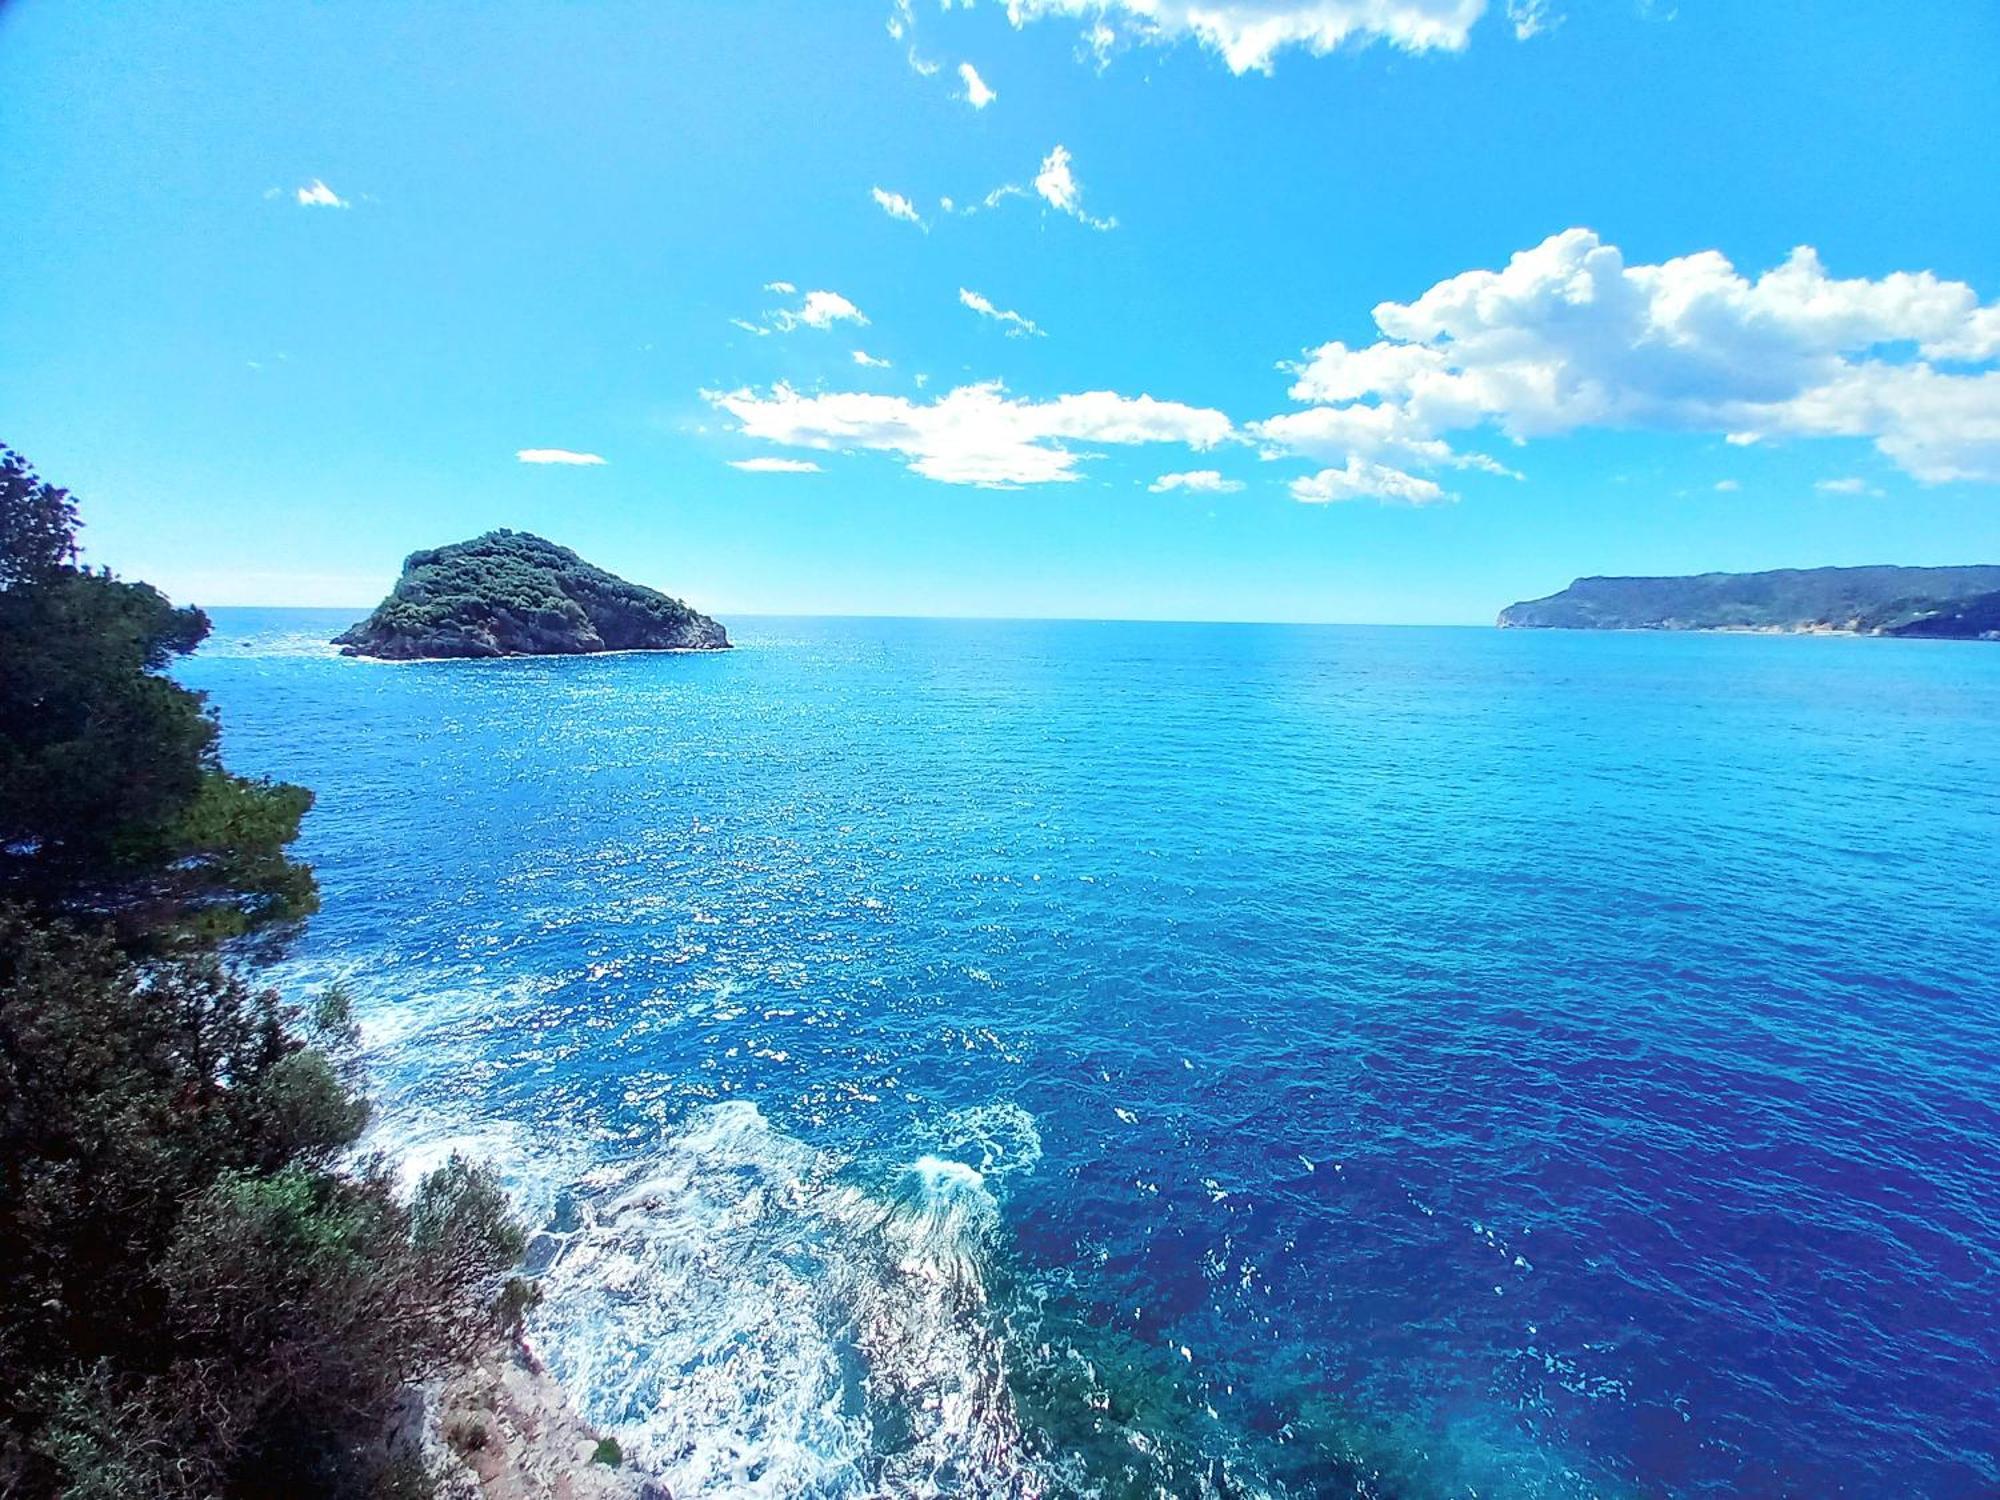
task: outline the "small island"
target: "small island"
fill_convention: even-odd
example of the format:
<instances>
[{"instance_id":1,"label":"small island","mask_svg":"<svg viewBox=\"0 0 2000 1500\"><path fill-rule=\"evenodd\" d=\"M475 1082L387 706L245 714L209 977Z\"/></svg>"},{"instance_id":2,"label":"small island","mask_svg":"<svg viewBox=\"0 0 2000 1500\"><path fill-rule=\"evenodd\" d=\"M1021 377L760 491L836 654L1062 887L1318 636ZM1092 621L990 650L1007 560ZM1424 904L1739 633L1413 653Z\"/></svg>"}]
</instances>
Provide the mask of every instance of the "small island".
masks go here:
<instances>
[{"instance_id":1,"label":"small island","mask_svg":"<svg viewBox=\"0 0 2000 1500\"><path fill-rule=\"evenodd\" d=\"M1745 631L1771 633L1828 633L2000 640L2000 566L1904 567L1887 565L1776 570L1756 573L1713 573L1681 577L1587 577L1546 598L1509 605L1496 621L1501 628Z\"/></svg>"},{"instance_id":2,"label":"small island","mask_svg":"<svg viewBox=\"0 0 2000 1500\"><path fill-rule=\"evenodd\" d=\"M723 626L679 600L618 577L581 559L574 551L527 533L500 529L464 542L411 553L393 590L368 617L333 639L345 654L395 660L580 654L633 650L717 650L730 646Z\"/></svg>"}]
</instances>

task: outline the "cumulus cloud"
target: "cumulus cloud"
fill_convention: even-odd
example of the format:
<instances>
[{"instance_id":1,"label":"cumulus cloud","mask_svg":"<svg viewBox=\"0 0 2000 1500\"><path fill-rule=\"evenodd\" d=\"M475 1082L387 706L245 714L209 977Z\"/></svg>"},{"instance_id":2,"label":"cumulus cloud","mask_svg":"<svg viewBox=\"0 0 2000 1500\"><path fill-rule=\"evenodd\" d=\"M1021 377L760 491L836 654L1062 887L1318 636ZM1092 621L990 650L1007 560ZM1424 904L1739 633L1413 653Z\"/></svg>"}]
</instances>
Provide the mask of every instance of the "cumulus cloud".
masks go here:
<instances>
[{"instance_id":1,"label":"cumulus cloud","mask_svg":"<svg viewBox=\"0 0 2000 1500\"><path fill-rule=\"evenodd\" d=\"M556 448L528 448L517 451L516 455L518 462L540 465L595 466L604 465L607 461L599 454Z\"/></svg>"},{"instance_id":2,"label":"cumulus cloud","mask_svg":"<svg viewBox=\"0 0 2000 1500\"><path fill-rule=\"evenodd\" d=\"M1349 43L1384 42L1409 51L1459 51L1467 45L1472 26L1486 10L1487 0L1007 0L1008 17L1017 27L1049 16L1076 19L1085 24L1085 41L1102 61L1119 43L1170 44L1190 39L1219 54L1232 73L1271 72L1278 52L1295 47L1322 57ZM1539 12L1544 6L1530 0L1523 8Z\"/></svg>"},{"instance_id":3,"label":"cumulus cloud","mask_svg":"<svg viewBox=\"0 0 2000 1500\"><path fill-rule=\"evenodd\" d=\"M730 467L749 473L780 473L789 474L822 472L820 465L813 461L769 456L730 461Z\"/></svg>"},{"instance_id":4,"label":"cumulus cloud","mask_svg":"<svg viewBox=\"0 0 2000 1500\"><path fill-rule=\"evenodd\" d=\"M963 98L976 110L982 110L998 97L996 92L986 84L971 62L960 63L958 70L963 86Z\"/></svg>"},{"instance_id":5,"label":"cumulus cloud","mask_svg":"<svg viewBox=\"0 0 2000 1500\"><path fill-rule=\"evenodd\" d=\"M854 349L851 354L852 360L856 365L872 368L889 368L892 362L887 359L875 357L860 349Z\"/></svg>"},{"instance_id":6,"label":"cumulus cloud","mask_svg":"<svg viewBox=\"0 0 2000 1500\"><path fill-rule=\"evenodd\" d=\"M922 219L913 202L905 195L886 190L879 186L871 188L871 197L886 215L894 219L922 226Z\"/></svg>"},{"instance_id":7,"label":"cumulus cloud","mask_svg":"<svg viewBox=\"0 0 2000 1500\"><path fill-rule=\"evenodd\" d=\"M1309 503L1327 503L1375 497L1384 503L1423 505L1452 499L1436 482L1389 466L1350 456L1345 468L1326 468L1313 475L1292 480L1289 487L1294 499Z\"/></svg>"},{"instance_id":8,"label":"cumulus cloud","mask_svg":"<svg viewBox=\"0 0 2000 1500\"><path fill-rule=\"evenodd\" d=\"M1227 479L1217 470L1210 469L1162 474L1147 487L1151 493L1166 493L1178 490L1203 493L1235 493L1245 488L1241 481Z\"/></svg>"},{"instance_id":9,"label":"cumulus cloud","mask_svg":"<svg viewBox=\"0 0 2000 1500\"><path fill-rule=\"evenodd\" d=\"M983 317L996 321L1003 325L1009 337L1028 335L1043 336L1043 332L1035 322L1015 311L999 308L982 294L961 287L958 296L962 305Z\"/></svg>"},{"instance_id":10,"label":"cumulus cloud","mask_svg":"<svg viewBox=\"0 0 2000 1500\"><path fill-rule=\"evenodd\" d=\"M1292 398L1308 406L1251 426L1274 453L1420 468L1499 466L1486 455L1454 449L1450 436L1490 425L1518 443L1590 427L1720 432L1732 444L1821 436L1863 437L1920 481L2000 480L2000 306L1982 305L1971 287L1923 272L1898 272L1876 279L1834 279L1807 246L1752 281L1715 250L1639 266L1587 229L1571 229L1513 256L1502 271L1473 270L1440 282L1410 303L1384 302L1373 313L1381 339L1358 348L1335 341L1311 350L1293 370Z\"/></svg>"},{"instance_id":11,"label":"cumulus cloud","mask_svg":"<svg viewBox=\"0 0 2000 1500\"><path fill-rule=\"evenodd\" d=\"M349 201L340 197L322 180L316 178L308 184L298 187L295 191L295 199L299 206L346 208L350 206Z\"/></svg>"},{"instance_id":12,"label":"cumulus cloud","mask_svg":"<svg viewBox=\"0 0 2000 1500\"><path fill-rule=\"evenodd\" d=\"M736 419L744 435L780 445L824 451L863 450L897 454L915 474L946 483L1002 488L1079 479L1079 463L1089 455L1069 444L1180 443L1200 451L1231 437L1231 421L1220 411L1104 391L1084 392L1038 401L1010 397L997 381L960 387L927 402L862 392L803 394L783 383L762 394L751 389L706 393L709 401Z\"/></svg>"}]
</instances>

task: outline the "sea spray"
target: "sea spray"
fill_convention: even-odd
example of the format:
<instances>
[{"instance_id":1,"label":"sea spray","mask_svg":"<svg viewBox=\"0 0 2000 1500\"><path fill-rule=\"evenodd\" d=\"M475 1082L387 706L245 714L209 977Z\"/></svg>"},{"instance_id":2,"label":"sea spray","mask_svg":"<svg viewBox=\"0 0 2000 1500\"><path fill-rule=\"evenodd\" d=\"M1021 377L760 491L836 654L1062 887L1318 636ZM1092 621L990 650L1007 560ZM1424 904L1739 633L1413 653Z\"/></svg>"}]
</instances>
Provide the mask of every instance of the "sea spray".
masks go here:
<instances>
[{"instance_id":1,"label":"sea spray","mask_svg":"<svg viewBox=\"0 0 2000 1500\"><path fill-rule=\"evenodd\" d=\"M1000 1346L987 1315L984 1267L997 1227L998 1209L975 1168L935 1158L918 1160L877 1193L843 1179L837 1162L772 1126L752 1103L730 1102L697 1109L655 1154L577 1203L534 1247L545 1298L530 1328L531 1340L592 1421L616 1432L629 1457L679 1494L1040 1496L1047 1488L1025 1460Z\"/></svg>"}]
</instances>

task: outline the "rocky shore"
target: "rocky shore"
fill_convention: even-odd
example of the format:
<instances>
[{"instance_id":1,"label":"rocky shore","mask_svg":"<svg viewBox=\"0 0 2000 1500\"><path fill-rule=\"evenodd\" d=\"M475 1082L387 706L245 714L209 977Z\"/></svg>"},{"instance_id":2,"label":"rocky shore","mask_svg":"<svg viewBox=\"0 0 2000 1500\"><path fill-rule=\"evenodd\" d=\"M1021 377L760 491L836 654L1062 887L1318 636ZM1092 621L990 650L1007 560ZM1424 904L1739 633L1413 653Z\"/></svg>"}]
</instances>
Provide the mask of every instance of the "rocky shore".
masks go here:
<instances>
[{"instance_id":1,"label":"rocky shore","mask_svg":"<svg viewBox=\"0 0 2000 1500\"><path fill-rule=\"evenodd\" d=\"M560 1386L523 1344L508 1343L494 1346L468 1368L411 1391L388 1439L391 1450L413 1457L438 1478L436 1500L672 1500L666 1486L625 1466L616 1445L582 1421Z\"/></svg>"},{"instance_id":2,"label":"rocky shore","mask_svg":"<svg viewBox=\"0 0 2000 1500\"><path fill-rule=\"evenodd\" d=\"M720 623L662 592L630 582L582 560L574 551L529 534L500 529L462 543L411 553L393 590L368 617L333 639L345 654L396 660L590 654L612 651L726 649L730 643Z\"/></svg>"}]
</instances>

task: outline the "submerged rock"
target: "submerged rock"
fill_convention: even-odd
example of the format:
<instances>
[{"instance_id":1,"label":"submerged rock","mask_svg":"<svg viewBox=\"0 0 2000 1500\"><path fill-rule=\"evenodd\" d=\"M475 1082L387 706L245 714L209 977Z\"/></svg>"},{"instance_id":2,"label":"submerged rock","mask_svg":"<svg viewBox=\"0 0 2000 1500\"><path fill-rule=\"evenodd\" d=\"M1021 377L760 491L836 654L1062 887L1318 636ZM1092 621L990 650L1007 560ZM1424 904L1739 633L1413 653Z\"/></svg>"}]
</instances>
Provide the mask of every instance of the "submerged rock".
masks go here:
<instances>
[{"instance_id":1,"label":"submerged rock","mask_svg":"<svg viewBox=\"0 0 2000 1500\"><path fill-rule=\"evenodd\" d=\"M464 542L411 554L392 592L369 617L333 639L348 654L398 660L525 655L573 655L619 650L705 650L729 647L723 626L679 600L625 580L582 560L575 552L532 535L503 529Z\"/></svg>"}]
</instances>

